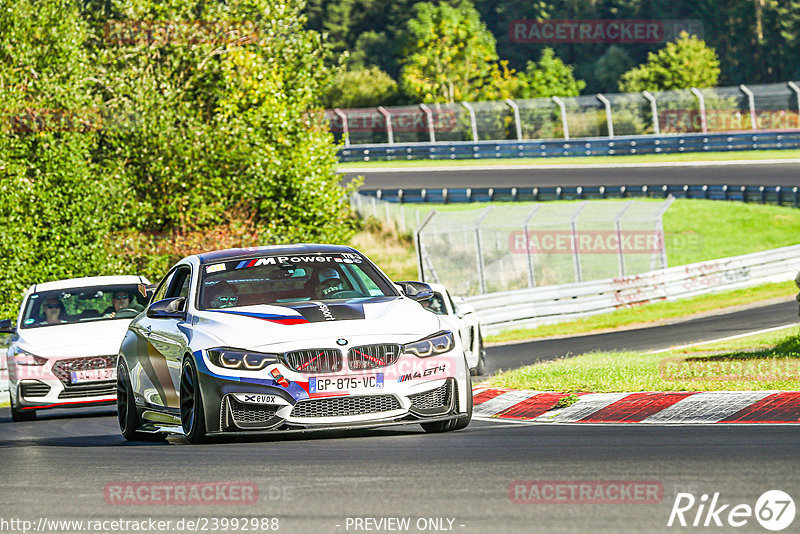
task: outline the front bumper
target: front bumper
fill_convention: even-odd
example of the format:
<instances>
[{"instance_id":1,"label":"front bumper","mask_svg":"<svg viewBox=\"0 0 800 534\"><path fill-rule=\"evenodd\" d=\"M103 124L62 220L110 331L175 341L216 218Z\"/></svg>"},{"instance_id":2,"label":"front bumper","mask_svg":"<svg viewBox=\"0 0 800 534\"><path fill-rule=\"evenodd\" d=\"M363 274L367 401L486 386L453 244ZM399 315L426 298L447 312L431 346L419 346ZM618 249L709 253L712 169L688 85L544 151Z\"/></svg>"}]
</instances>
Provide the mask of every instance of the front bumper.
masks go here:
<instances>
[{"instance_id":1,"label":"front bumper","mask_svg":"<svg viewBox=\"0 0 800 534\"><path fill-rule=\"evenodd\" d=\"M269 378L237 378L218 375L207 366L200 356L197 360L200 386L208 434L239 433L324 429L346 429L432 422L457 418L466 411L466 395L471 393L466 386L465 364L457 366L450 363L441 377L430 379L405 379L408 374L402 375L391 369L383 369L387 378L380 389L364 392L325 394L309 393L309 377L283 369L288 386ZM441 361L426 362L430 368L441 365ZM369 373L354 373L355 377L383 371L377 369Z\"/></svg>"}]
</instances>

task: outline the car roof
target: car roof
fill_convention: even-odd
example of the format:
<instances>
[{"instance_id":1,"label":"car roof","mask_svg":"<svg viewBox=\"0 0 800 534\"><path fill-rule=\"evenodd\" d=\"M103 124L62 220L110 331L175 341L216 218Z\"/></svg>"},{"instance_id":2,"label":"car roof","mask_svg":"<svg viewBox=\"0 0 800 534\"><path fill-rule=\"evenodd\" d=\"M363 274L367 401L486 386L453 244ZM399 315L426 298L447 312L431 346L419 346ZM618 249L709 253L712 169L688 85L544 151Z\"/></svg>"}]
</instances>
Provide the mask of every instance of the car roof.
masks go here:
<instances>
[{"instance_id":1,"label":"car roof","mask_svg":"<svg viewBox=\"0 0 800 534\"><path fill-rule=\"evenodd\" d=\"M440 293L444 293L447 291L445 286L442 284L438 283L426 282L431 288L433 290Z\"/></svg>"},{"instance_id":2,"label":"car roof","mask_svg":"<svg viewBox=\"0 0 800 534\"><path fill-rule=\"evenodd\" d=\"M255 256L281 253L288 255L322 253L332 254L333 253L360 253L356 250L348 246L325 244L310 244L302 243L300 244L278 245L255 247L229 249L213 251L196 255L201 264L214 263L254 257Z\"/></svg>"},{"instance_id":3,"label":"car roof","mask_svg":"<svg viewBox=\"0 0 800 534\"><path fill-rule=\"evenodd\" d=\"M134 275L119 275L117 276L108 276L86 277L60 280L37 284L31 287L31 292L35 292L82 287L109 285L118 284L149 284L149 282L145 277Z\"/></svg>"}]
</instances>

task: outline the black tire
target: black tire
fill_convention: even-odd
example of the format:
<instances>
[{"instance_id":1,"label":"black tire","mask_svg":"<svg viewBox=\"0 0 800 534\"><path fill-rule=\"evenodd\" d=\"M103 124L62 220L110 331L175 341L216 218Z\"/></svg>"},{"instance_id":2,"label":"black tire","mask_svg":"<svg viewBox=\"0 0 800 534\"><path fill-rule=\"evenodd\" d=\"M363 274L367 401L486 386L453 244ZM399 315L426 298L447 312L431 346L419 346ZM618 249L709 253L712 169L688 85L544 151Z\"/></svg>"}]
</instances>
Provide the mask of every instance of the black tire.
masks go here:
<instances>
[{"instance_id":1,"label":"black tire","mask_svg":"<svg viewBox=\"0 0 800 534\"><path fill-rule=\"evenodd\" d=\"M479 330L478 339L478 351L479 355L478 362L477 366L471 370L472 376L481 376L486 374L485 352L484 348L484 344L483 340L482 335Z\"/></svg>"},{"instance_id":2,"label":"black tire","mask_svg":"<svg viewBox=\"0 0 800 534\"><path fill-rule=\"evenodd\" d=\"M468 392L467 399L467 413L457 419L430 423L421 423L421 427L428 433L438 433L459 430L467 427L471 421L473 409L472 384L470 376L467 372L467 388Z\"/></svg>"},{"instance_id":3,"label":"black tire","mask_svg":"<svg viewBox=\"0 0 800 534\"><path fill-rule=\"evenodd\" d=\"M181 422L184 433L189 442L194 444L203 442L207 440L202 397L199 387L198 376L195 364L192 358L188 356L183 360L180 384L180 406Z\"/></svg>"},{"instance_id":4,"label":"black tire","mask_svg":"<svg viewBox=\"0 0 800 534\"><path fill-rule=\"evenodd\" d=\"M123 358L120 358L117 369L117 417L120 430L125 439L129 441L161 441L165 438L159 434L138 431L141 424L136 407L128 370Z\"/></svg>"},{"instance_id":5,"label":"black tire","mask_svg":"<svg viewBox=\"0 0 800 534\"><path fill-rule=\"evenodd\" d=\"M13 422L22 422L35 420L37 416L36 410L22 410L15 407L14 404L13 398L10 397L10 409Z\"/></svg>"}]
</instances>

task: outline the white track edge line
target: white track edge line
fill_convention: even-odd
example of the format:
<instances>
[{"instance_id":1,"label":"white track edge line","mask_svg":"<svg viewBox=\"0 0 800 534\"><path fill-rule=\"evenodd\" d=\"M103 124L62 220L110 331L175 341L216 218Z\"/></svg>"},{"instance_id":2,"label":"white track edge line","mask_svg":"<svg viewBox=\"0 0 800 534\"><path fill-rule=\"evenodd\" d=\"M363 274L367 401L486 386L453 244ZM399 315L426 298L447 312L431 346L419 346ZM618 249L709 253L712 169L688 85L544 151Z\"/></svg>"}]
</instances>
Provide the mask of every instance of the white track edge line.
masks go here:
<instances>
[{"instance_id":1,"label":"white track edge line","mask_svg":"<svg viewBox=\"0 0 800 534\"><path fill-rule=\"evenodd\" d=\"M785 329L797 326L800 326L800 322L793 323L745 333L727 337L704 341L678 346L671 347L648 352L648 354L656 354L693 347L701 345L714 343L737 339L750 336L762 334Z\"/></svg>"}]
</instances>

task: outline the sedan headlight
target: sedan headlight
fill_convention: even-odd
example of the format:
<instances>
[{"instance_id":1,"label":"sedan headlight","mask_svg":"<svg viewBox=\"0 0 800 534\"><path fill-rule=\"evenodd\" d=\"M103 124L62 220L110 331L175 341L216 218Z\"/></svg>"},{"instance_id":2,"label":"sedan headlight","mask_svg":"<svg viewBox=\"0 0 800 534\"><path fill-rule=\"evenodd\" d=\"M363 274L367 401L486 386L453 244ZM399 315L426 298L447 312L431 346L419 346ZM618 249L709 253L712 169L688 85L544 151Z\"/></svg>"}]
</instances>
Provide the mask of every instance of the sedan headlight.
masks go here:
<instances>
[{"instance_id":1,"label":"sedan headlight","mask_svg":"<svg viewBox=\"0 0 800 534\"><path fill-rule=\"evenodd\" d=\"M14 356L14 360L17 365L30 366L40 366L46 364L48 360L46 358L34 355L18 348Z\"/></svg>"},{"instance_id":2,"label":"sedan headlight","mask_svg":"<svg viewBox=\"0 0 800 534\"><path fill-rule=\"evenodd\" d=\"M442 331L423 339L403 346L403 352L422 358L428 357L445 353L453 349L455 345L452 332L446 331Z\"/></svg>"},{"instance_id":3,"label":"sedan headlight","mask_svg":"<svg viewBox=\"0 0 800 534\"><path fill-rule=\"evenodd\" d=\"M213 364L223 368L253 371L264 369L267 365L279 362L279 356L276 354L247 351L225 348L209 349L207 353L210 360Z\"/></svg>"}]
</instances>

